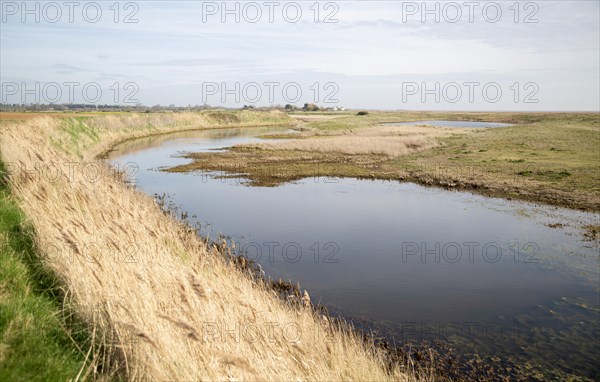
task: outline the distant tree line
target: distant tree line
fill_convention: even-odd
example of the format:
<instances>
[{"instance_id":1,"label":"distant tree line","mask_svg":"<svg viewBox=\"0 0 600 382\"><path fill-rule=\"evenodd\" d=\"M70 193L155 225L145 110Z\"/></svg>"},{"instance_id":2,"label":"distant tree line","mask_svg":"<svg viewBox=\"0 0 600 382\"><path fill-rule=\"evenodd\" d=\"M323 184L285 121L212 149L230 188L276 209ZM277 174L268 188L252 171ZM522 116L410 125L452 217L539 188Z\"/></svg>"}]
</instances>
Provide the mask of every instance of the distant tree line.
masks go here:
<instances>
[{"instance_id":1,"label":"distant tree line","mask_svg":"<svg viewBox=\"0 0 600 382\"><path fill-rule=\"evenodd\" d=\"M265 111L268 110L279 110L287 112L297 112L302 111L307 112L330 111L345 111L346 109L342 107L321 107L315 104L309 103L305 103L303 107L299 107L289 104L284 106L278 105L273 105L266 107L259 107L252 105L244 105L240 108L213 107L207 104L201 105L176 106L172 104L167 106L158 104L153 106L139 105L110 105L106 104L102 105L90 104L43 104L39 103L21 104L8 104L0 103L0 111L24 112L29 111L49 111L66 112L70 111L77 112L157 112L173 111L175 112L188 111L196 111L220 109L234 109Z\"/></svg>"},{"instance_id":2,"label":"distant tree line","mask_svg":"<svg viewBox=\"0 0 600 382\"><path fill-rule=\"evenodd\" d=\"M289 104L285 105L284 110L287 111L302 111L306 112L327 111L345 111L346 109L342 107L337 106L331 107L319 107L318 105L311 103L305 103L303 107L299 108L293 105Z\"/></svg>"},{"instance_id":3,"label":"distant tree line","mask_svg":"<svg viewBox=\"0 0 600 382\"><path fill-rule=\"evenodd\" d=\"M197 105L179 106L171 105L167 106L161 105L148 106L144 105L110 105L106 104L102 105L90 104L43 104L39 103L31 104L8 104L0 103L0 111L24 112L27 111L58 111L63 112L67 111L80 112L92 112L96 111L107 112L150 112L173 111L196 111L218 109L209 105Z\"/></svg>"}]
</instances>

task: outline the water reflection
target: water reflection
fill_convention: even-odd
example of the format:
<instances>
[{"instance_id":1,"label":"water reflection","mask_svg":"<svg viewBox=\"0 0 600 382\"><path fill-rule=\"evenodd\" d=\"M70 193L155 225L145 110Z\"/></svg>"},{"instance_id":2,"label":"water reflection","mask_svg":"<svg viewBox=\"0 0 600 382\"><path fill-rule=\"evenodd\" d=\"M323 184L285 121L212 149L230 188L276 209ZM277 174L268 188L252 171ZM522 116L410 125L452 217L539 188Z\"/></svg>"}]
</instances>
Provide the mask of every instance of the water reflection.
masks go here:
<instances>
[{"instance_id":1,"label":"water reflection","mask_svg":"<svg viewBox=\"0 0 600 382\"><path fill-rule=\"evenodd\" d=\"M573 371L578 374L595 376L597 356L600 352L598 326L599 261L597 243L583 242L578 226L598 221L597 215L557 208L484 197L467 193L428 188L408 183L346 179L312 178L274 188L246 187L243 179L217 179L210 173L166 173L155 169L187 162L180 155L182 151L203 151L259 140L258 135L287 129L238 129L187 133L130 143L116 152L115 164L136 163L140 169L136 176L137 185L148 194L168 194L177 205L199 219L205 233L215 238L221 233L228 235L247 256L258 261L269 276L297 281L310 292L313 299L346 316L366 320L380 330L400 340L442 339L451 340L463 351L486 352ZM555 222L565 223L565 227L549 228Z\"/></svg>"}]
</instances>

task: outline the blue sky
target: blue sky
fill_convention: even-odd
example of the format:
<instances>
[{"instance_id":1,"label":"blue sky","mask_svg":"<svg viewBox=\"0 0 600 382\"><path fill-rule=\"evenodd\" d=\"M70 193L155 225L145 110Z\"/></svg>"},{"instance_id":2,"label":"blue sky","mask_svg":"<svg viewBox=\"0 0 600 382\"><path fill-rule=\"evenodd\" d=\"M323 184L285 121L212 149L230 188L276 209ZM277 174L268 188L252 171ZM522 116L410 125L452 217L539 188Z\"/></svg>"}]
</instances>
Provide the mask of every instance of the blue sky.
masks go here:
<instances>
[{"instance_id":1,"label":"blue sky","mask_svg":"<svg viewBox=\"0 0 600 382\"><path fill-rule=\"evenodd\" d=\"M57 2L61 17L45 2L28 2L31 14L23 14L21 2L1 1L0 72L4 102L21 103L24 88L33 89L39 83L42 102L46 98L40 88L54 82L62 92L61 101L67 101L69 88L64 84L74 82L73 101L83 102L83 85L92 83L103 92L97 103L130 102L136 100L145 105L161 104L192 105L205 103L233 107L249 104L261 105L313 102L328 106L386 109L484 110L599 110L600 82L599 1L563 1L510 2L472 2L472 9L463 2L428 2L426 7L434 13L423 13L422 2L383 1L287 2L227 2L229 10L239 9L239 22L229 13L223 23L223 2L176 1L120 2L116 16L114 2L79 2L73 11L73 23L69 19L69 10L62 1ZM50 99L54 96L55 86L46 88ZM100 5L103 15L96 17L96 4ZM297 3L302 13L295 22ZM34 101L33 94L25 97L27 102ZM129 14L133 23L122 22ZM33 18L39 9L39 23ZM257 8L263 16L257 20ZM323 22L328 14L331 22ZM435 20L437 5L439 20Z\"/></svg>"}]
</instances>

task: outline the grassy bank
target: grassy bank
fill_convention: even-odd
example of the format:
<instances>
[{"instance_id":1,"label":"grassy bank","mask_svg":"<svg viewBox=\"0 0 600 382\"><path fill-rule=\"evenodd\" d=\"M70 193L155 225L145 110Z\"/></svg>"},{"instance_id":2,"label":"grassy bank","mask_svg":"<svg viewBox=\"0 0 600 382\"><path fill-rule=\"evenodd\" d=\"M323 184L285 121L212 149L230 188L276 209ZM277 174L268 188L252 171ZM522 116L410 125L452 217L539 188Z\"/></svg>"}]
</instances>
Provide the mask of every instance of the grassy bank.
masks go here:
<instances>
[{"instance_id":1,"label":"grassy bank","mask_svg":"<svg viewBox=\"0 0 600 382\"><path fill-rule=\"evenodd\" d=\"M24 223L24 217L12 197L6 183L0 180L0 381L40 381L73 379L78 376L85 378L93 365L92 358L87 353L91 345L88 331L74 319L64 307L61 292L51 274L45 271L36 252L33 241L33 231ZM0 161L0 179L2 179L5 171L4 165Z\"/></svg>"},{"instance_id":2,"label":"grassy bank","mask_svg":"<svg viewBox=\"0 0 600 382\"><path fill-rule=\"evenodd\" d=\"M124 115L59 119L42 118L1 125L0 150L10 174L10 184L18 204L35 233L34 240L43 269L53 275L63 290L69 291L69 302L88 330L92 330L106 348L105 371L135 380L409 380L395 365L387 365L379 351L342 325L333 325L307 307L309 297L284 303L272 290L243 271L224 256L221 248L202 242L195 233L163 212L151 198L126 185L121 174L115 173L104 162L93 159L117 142L133 137L188 129L279 124L290 120L282 113L227 112L223 113L193 113L177 115Z\"/></svg>"},{"instance_id":3,"label":"grassy bank","mask_svg":"<svg viewBox=\"0 0 600 382\"><path fill-rule=\"evenodd\" d=\"M364 117L348 114L328 115L296 115L302 134L275 136L271 138L292 138L292 141L237 147L227 152L190 154L193 163L173 168L169 171L221 170L247 174L250 180L256 185L274 185L307 177L320 176L349 177L409 181L421 184L471 191L491 196L519 199L591 211L600 211L600 180L598 171L600 139L600 119L597 113L428 113L411 112L397 113L375 112ZM385 122L400 122L421 120L466 120L511 123L512 127L481 129L450 129L428 126L380 126Z\"/></svg>"},{"instance_id":4,"label":"grassy bank","mask_svg":"<svg viewBox=\"0 0 600 382\"><path fill-rule=\"evenodd\" d=\"M275 126L287 125L293 123L287 115L278 111L266 112L236 111L208 111L199 113L194 112L176 113L151 113L147 114L131 113L110 114L92 117L88 116L64 119L60 124L57 131L52 131L52 144L67 154L83 160L91 160L105 155L117 143L138 138L181 131L205 129L215 129L233 127Z\"/></svg>"}]
</instances>

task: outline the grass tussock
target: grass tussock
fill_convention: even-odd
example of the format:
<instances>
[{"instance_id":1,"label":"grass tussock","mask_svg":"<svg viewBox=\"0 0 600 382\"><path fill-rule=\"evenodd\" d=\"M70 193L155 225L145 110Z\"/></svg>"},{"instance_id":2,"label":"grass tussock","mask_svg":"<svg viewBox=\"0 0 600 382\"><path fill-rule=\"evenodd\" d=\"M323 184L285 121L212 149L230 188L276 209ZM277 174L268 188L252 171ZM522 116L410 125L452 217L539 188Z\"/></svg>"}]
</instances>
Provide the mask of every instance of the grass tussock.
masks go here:
<instances>
[{"instance_id":1,"label":"grass tussock","mask_svg":"<svg viewBox=\"0 0 600 382\"><path fill-rule=\"evenodd\" d=\"M118 373L131 380L406 380L406 375L386 366L382 355L342 325L332 325L303 304L285 304L274 291L225 260L216 246L209 246L194 233L162 211L153 199L128 186L102 162L91 160L92 153L102 152L108 143L132 135L194 126L199 120L210 116L164 116L150 117L131 115L69 122L47 119L33 119L17 125L4 126L0 132L0 148L3 161L11 166L10 184L22 209L35 230L35 241L43 265L55 275L81 320L86 323L106 349L111 358L101 362L103 373ZM105 176L92 180L80 166L59 166L82 156L98 167L106 169ZM54 163L59 172L51 177L30 170L40 163ZM241 114L242 122L250 124L256 121Z\"/></svg>"}]
</instances>

